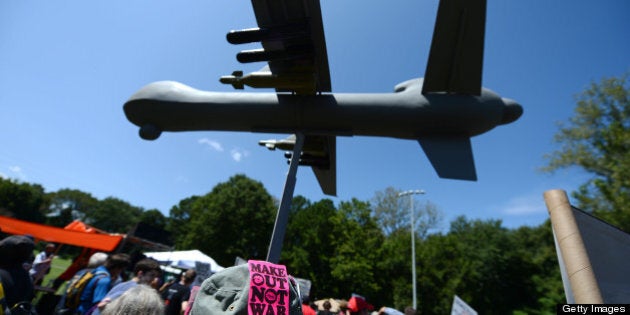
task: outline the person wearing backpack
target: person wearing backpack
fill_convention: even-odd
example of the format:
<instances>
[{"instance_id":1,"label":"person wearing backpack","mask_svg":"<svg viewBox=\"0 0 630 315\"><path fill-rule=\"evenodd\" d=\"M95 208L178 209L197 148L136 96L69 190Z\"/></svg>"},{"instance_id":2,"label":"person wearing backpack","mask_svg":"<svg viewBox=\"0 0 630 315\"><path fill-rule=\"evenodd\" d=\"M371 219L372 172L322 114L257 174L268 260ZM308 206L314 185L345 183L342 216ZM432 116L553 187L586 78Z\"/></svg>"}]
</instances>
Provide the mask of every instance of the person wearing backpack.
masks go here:
<instances>
[{"instance_id":1,"label":"person wearing backpack","mask_svg":"<svg viewBox=\"0 0 630 315\"><path fill-rule=\"evenodd\" d=\"M90 314L95 309L97 304L103 299L112 287L114 282L130 263L130 257L126 254L113 254L107 258L105 264L96 268L91 272L93 276L87 284L81 295L79 304L77 309L77 313L82 314Z\"/></svg>"},{"instance_id":2,"label":"person wearing backpack","mask_svg":"<svg viewBox=\"0 0 630 315\"><path fill-rule=\"evenodd\" d=\"M55 314L60 315L73 314L76 310L80 302L80 298L82 291L80 287L80 281L88 272L92 272L96 268L104 264L108 257L108 254L101 252L96 252L90 256L86 267L76 272L68 282L58 303L55 309L56 310Z\"/></svg>"}]
</instances>

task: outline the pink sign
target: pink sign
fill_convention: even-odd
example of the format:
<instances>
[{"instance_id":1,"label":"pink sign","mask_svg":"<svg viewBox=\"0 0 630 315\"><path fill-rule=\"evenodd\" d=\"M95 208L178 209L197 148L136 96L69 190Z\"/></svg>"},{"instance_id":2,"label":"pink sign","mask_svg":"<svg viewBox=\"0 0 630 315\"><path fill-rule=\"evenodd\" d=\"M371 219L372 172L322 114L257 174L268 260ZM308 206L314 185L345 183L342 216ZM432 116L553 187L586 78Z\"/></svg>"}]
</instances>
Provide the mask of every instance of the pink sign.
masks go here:
<instances>
[{"instance_id":1,"label":"pink sign","mask_svg":"<svg viewBox=\"0 0 630 315\"><path fill-rule=\"evenodd\" d=\"M286 267L282 265L278 265L264 261L248 260L250 279L250 287L248 301L248 315L289 315L289 287Z\"/></svg>"}]
</instances>

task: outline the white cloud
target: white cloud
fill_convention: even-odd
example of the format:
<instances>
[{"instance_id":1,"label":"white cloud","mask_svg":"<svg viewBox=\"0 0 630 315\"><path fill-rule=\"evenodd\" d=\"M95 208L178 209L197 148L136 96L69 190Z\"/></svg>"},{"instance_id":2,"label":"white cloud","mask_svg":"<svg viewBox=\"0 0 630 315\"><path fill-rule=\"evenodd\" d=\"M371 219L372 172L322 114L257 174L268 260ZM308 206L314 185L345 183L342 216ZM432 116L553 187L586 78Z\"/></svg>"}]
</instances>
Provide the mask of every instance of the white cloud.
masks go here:
<instances>
[{"instance_id":1,"label":"white cloud","mask_svg":"<svg viewBox=\"0 0 630 315\"><path fill-rule=\"evenodd\" d=\"M8 169L10 173L10 175L2 174L0 174L0 177L7 178L12 177L10 178L15 178L21 180L26 180L26 176L20 166L9 166Z\"/></svg>"},{"instance_id":2,"label":"white cloud","mask_svg":"<svg viewBox=\"0 0 630 315\"><path fill-rule=\"evenodd\" d=\"M516 197L508 201L506 205L502 207L502 211L504 214L517 216L526 215L546 213L546 209L544 201L541 194L531 194L533 195L528 195Z\"/></svg>"},{"instance_id":3,"label":"white cloud","mask_svg":"<svg viewBox=\"0 0 630 315\"><path fill-rule=\"evenodd\" d=\"M243 159L242 158L249 156L249 152L248 151L235 148L230 151L230 153L234 161L239 162Z\"/></svg>"},{"instance_id":4,"label":"white cloud","mask_svg":"<svg viewBox=\"0 0 630 315\"><path fill-rule=\"evenodd\" d=\"M183 175L178 175L175 179L176 182L179 183L188 183L189 181L189 179Z\"/></svg>"},{"instance_id":5,"label":"white cloud","mask_svg":"<svg viewBox=\"0 0 630 315\"><path fill-rule=\"evenodd\" d=\"M224 150L221 144L222 143L217 142L217 141L206 138L201 138L203 139L199 139L198 142L200 144L204 144L209 146L213 149L218 152L223 152Z\"/></svg>"},{"instance_id":6,"label":"white cloud","mask_svg":"<svg viewBox=\"0 0 630 315\"><path fill-rule=\"evenodd\" d=\"M202 138L198 140L198 144L206 145L218 152L223 152L225 151L221 143L217 141L210 139L206 138ZM248 151L242 149L236 148L232 148L234 149L231 149L229 154L234 161L239 162L250 154Z\"/></svg>"}]
</instances>

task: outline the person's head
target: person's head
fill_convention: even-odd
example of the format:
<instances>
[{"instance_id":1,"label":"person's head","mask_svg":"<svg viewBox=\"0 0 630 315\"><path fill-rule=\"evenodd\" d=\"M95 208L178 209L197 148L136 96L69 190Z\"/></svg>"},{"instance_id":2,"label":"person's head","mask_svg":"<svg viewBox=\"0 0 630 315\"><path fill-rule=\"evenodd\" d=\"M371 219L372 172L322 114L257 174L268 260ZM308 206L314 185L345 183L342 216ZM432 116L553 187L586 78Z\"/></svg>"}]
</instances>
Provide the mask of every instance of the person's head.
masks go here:
<instances>
[{"instance_id":1,"label":"person's head","mask_svg":"<svg viewBox=\"0 0 630 315\"><path fill-rule=\"evenodd\" d=\"M323 307L326 311L330 311L330 310L332 306L330 302L331 301L326 300L328 301L326 301L323 303Z\"/></svg>"},{"instance_id":2,"label":"person's head","mask_svg":"<svg viewBox=\"0 0 630 315\"><path fill-rule=\"evenodd\" d=\"M101 314L106 315L125 315L129 314L146 315L160 315L164 314L164 302L154 289L146 285L140 284L128 290L118 298L114 300L105 307Z\"/></svg>"},{"instance_id":3,"label":"person's head","mask_svg":"<svg viewBox=\"0 0 630 315\"><path fill-rule=\"evenodd\" d=\"M196 271L193 269L189 269L182 273L181 280L184 284L188 285L194 282L195 279L197 274L196 275Z\"/></svg>"},{"instance_id":4,"label":"person's head","mask_svg":"<svg viewBox=\"0 0 630 315\"><path fill-rule=\"evenodd\" d=\"M95 268L104 264L108 257L109 256L105 253L101 252L96 252L90 256L87 266L89 268Z\"/></svg>"},{"instance_id":5,"label":"person's head","mask_svg":"<svg viewBox=\"0 0 630 315\"><path fill-rule=\"evenodd\" d=\"M416 315L416 311L413 307L409 306L404 309L404 314L407 315Z\"/></svg>"},{"instance_id":6,"label":"person's head","mask_svg":"<svg viewBox=\"0 0 630 315\"><path fill-rule=\"evenodd\" d=\"M134 268L134 276L137 277L139 284L156 285L152 282L156 282L156 280L161 274L161 269L159 263L155 259L149 258L144 258L137 262Z\"/></svg>"},{"instance_id":7,"label":"person's head","mask_svg":"<svg viewBox=\"0 0 630 315\"><path fill-rule=\"evenodd\" d=\"M0 266L5 268L21 266L25 263L30 264L33 260L33 255L34 243L32 239L25 236L13 235L5 238L0 241Z\"/></svg>"},{"instance_id":8,"label":"person's head","mask_svg":"<svg viewBox=\"0 0 630 315\"><path fill-rule=\"evenodd\" d=\"M365 315L370 313L373 309L373 305L367 302L365 298L359 295L357 295L353 294L351 298L349 299L348 304L348 308L353 315Z\"/></svg>"},{"instance_id":9,"label":"person's head","mask_svg":"<svg viewBox=\"0 0 630 315\"><path fill-rule=\"evenodd\" d=\"M119 253L111 255L107 258L104 265L110 274L112 279L116 279L122 272L124 270L129 266L130 262L130 257L126 254Z\"/></svg>"},{"instance_id":10,"label":"person's head","mask_svg":"<svg viewBox=\"0 0 630 315\"><path fill-rule=\"evenodd\" d=\"M51 243L47 243L44 249L45 252L47 256L48 256L52 255L55 251L56 247L55 244Z\"/></svg>"}]
</instances>

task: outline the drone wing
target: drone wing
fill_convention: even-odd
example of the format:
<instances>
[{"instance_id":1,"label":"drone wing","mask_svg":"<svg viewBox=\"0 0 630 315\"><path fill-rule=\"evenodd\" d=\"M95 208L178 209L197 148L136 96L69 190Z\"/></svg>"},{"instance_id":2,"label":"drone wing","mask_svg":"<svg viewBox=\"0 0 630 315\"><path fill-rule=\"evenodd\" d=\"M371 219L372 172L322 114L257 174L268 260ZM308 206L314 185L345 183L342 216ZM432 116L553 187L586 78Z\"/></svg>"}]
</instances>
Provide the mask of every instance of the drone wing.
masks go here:
<instances>
[{"instance_id":1,"label":"drone wing","mask_svg":"<svg viewBox=\"0 0 630 315\"><path fill-rule=\"evenodd\" d=\"M226 39L233 44L260 42L263 48L242 51L237 54L237 60L242 63L257 62L263 61L268 63L268 71L262 72L256 72L246 75L236 71L230 76L222 77L221 82L231 84L240 89L245 85L256 87L274 88L279 92L294 92L300 94L315 94L319 92L331 92L331 87L327 53L321 15L320 5L318 0L295 1L291 0L251 0L257 22L258 28L247 29L229 32Z\"/></svg>"},{"instance_id":2,"label":"drone wing","mask_svg":"<svg viewBox=\"0 0 630 315\"><path fill-rule=\"evenodd\" d=\"M319 0L251 0L258 26L259 27L229 32L226 39L233 44L260 42L263 48L242 51L237 54L237 60L242 63L257 62L268 62L263 71L245 74L236 70L232 75L222 77L221 82L231 84L236 88L243 88L245 84L251 87L273 88L279 93L293 93L305 95L314 95L318 93L331 91L330 74ZM303 151L299 161L301 165L311 166L324 193L330 195L336 195L336 138L333 136L306 134ZM262 144L271 149L280 148L291 152L295 140L293 136L283 140L270 140Z\"/></svg>"},{"instance_id":3,"label":"drone wing","mask_svg":"<svg viewBox=\"0 0 630 315\"><path fill-rule=\"evenodd\" d=\"M324 194L336 196L336 138L333 136L326 136L310 135L305 137L301 155L299 159L299 165L311 166ZM292 152L296 142L296 135L292 135L282 140L263 140L258 143L272 150L280 149L285 151L285 157L290 160L292 156Z\"/></svg>"},{"instance_id":4,"label":"drone wing","mask_svg":"<svg viewBox=\"0 0 630 315\"><path fill-rule=\"evenodd\" d=\"M486 0L441 0L439 5L430 52L424 79L423 94L435 92L481 95L484 40L486 12Z\"/></svg>"}]
</instances>

